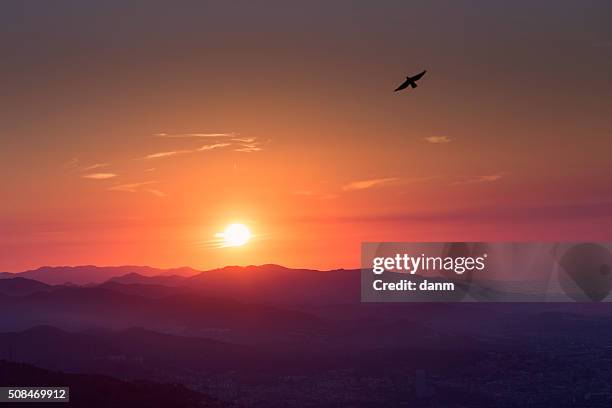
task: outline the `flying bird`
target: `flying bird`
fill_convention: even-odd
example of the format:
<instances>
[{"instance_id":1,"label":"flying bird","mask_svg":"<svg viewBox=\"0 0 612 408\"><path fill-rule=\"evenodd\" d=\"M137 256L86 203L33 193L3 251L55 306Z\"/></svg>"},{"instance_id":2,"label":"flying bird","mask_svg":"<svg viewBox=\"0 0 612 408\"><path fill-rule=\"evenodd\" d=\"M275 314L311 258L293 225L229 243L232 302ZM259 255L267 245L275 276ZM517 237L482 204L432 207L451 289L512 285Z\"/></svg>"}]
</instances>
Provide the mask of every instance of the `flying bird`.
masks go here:
<instances>
[{"instance_id":1,"label":"flying bird","mask_svg":"<svg viewBox=\"0 0 612 408\"><path fill-rule=\"evenodd\" d=\"M424 71L416 75L411 77L407 75L405 82L402 83L398 88L394 90L394 92L402 90L410 86L413 88L417 87L416 81L417 81L422 78L427 71L425 69Z\"/></svg>"}]
</instances>

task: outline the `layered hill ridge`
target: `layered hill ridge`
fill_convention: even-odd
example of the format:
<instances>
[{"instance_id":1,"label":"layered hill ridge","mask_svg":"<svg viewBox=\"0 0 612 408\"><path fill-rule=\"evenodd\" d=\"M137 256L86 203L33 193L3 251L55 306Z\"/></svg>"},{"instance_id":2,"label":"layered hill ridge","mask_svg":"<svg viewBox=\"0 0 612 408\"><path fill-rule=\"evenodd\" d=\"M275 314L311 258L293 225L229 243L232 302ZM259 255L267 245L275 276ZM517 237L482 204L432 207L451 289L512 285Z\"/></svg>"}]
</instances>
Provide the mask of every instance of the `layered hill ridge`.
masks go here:
<instances>
[{"instance_id":1,"label":"layered hill ridge","mask_svg":"<svg viewBox=\"0 0 612 408\"><path fill-rule=\"evenodd\" d=\"M191 276L201 272L188 267L184 267L168 269L161 269L145 266L105 266L83 265L81 266L45 266L32 270L22 272L12 273L4 272L0 275L0 279L5 279L19 277L33 279L51 285L73 284L77 285L98 284L113 278L126 275L135 274L146 276L157 276L160 278L170 275L183 276Z\"/></svg>"},{"instance_id":2,"label":"layered hill ridge","mask_svg":"<svg viewBox=\"0 0 612 408\"><path fill-rule=\"evenodd\" d=\"M157 296L187 291L194 291L206 297L222 297L252 303L290 304L295 305L359 303L360 290L359 270L340 270L323 271L308 269L293 269L273 264L256 266L231 266L205 271L198 271L192 268L160 269L136 266L110 267L83 266L71 267L43 267L35 270L12 274L5 274L0 281L0 294L17 294L17 289L12 290L8 287L17 285L15 278L34 280L46 285L62 285L95 286L118 289L126 293L137 294L139 287L129 285L139 285L146 297L155 291L150 286L157 286ZM41 291L43 287L38 288L32 287L30 292ZM2 291L2 283L7 287L6 291ZM177 288L177 290L162 289L161 288Z\"/></svg>"},{"instance_id":3,"label":"layered hill ridge","mask_svg":"<svg viewBox=\"0 0 612 408\"><path fill-rule=\"evenodd\" d=\"M26 295L37 292L49 290L52 288L51 286L33 279L29 279L21 277L11 277L13 278L0 279L0 294L9 295L15 295L17 296Z\"/></svg>"}]
</instances>

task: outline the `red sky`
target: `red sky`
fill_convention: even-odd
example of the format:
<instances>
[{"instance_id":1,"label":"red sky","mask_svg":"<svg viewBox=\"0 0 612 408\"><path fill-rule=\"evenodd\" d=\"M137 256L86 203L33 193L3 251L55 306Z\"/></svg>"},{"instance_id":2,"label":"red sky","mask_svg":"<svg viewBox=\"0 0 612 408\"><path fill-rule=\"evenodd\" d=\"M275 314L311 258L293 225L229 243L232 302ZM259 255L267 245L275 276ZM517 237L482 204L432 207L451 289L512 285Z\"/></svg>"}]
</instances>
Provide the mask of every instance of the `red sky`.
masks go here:
<instances>
[{"instance_id":1,"label":"red sky","mask_svg":"<svg viewBox=\"0 0 612 408\"><path fill-rule=\"evenodd\" d=\"M87 6L71 3L25 5L17 2L2 5L3 97L0 101L0 166L3 176L0 207L0 270L15 271L46 265L123 264L209 268L230 264L278 263L288 266L326 268L358 266L361 241L498 240L610 240L612 231L611 152L612 31L609 25L612 7L606 2L594 2L588 9L578 2L498 3L449 2L427 3L311 2L297 6L273 1L265 8L247 2L128 6L121 2ZM230 222L246 223L256 237L242 248L214 248L209 241ZM391 92L406 76L428 69L418 88L401 93Z\"/></svg>"}]
</instances>

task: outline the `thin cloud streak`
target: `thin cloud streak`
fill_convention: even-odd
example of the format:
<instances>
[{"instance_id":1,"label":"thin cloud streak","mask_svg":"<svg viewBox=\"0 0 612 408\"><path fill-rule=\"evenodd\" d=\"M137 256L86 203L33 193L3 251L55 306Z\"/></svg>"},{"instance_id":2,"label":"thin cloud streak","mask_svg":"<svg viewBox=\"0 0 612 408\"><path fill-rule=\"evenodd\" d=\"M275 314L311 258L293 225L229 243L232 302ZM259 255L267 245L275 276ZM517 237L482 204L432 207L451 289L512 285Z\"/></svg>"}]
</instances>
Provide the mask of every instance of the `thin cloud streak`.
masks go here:
<instances>
[{"instance_id":1,"label":"thin cloud streak","mask_svg":"<svg viewBox=\"0 0 612 408\"><path fill-rule=\"evenodd\" d=\"M154 159L171 157L179 155L194 153L203 151L207 151L220 148L226 147L232 145L229 143L217 143L213 144L203 145L197 149L185 150L167 151L163 152L153 153L146 156L140 159L149 160Z\"/></svg>"},{"instance_id":2,"label":"thin cloud streak","mask_svg":"<svg viewBox=\"0 0 612 408\"><path fill-rule=\"evenodd\" d=\"M468 184L481 183L490 183L498 181L504 177L509 173L497 173L495 174L478 176L464 180L458 181L450 184L454 185Z\"/></svg>"},{"instance_id":3,"label":"thin cloud streak","mask_svg":"<svg viewBox=\"0 0 612 408\"><path fill-rule=\"evenodd\" d=\"M170 138L221 138L220 142L216 143L206 144L194 149L164 151L149 154L139 159L146 160L171 157L180 155L231 147L233 151L237 152L252 153L262 151L261 143L254 137L239 137L239 133L230 132L225 133L183 133L179 134L161 133L154 134L155 137Z\"/></svg>"},{"instance_id":4,"label":"thin cloud streak","mask_svg":"<svg viewBox=\"0 0 612 408\"><path fill-rule=\"evenodd\" d=\"M229 143L215 143L217 144L204 145L199 148L196 150L194 151L203 151L212 150L214 149L226 147L232 145Z\"/></svg>"},{"instance_id":5,"label":"thin cloud streak","mask_svg":"<svg viewBox=\"0 0 612 408\"><path fill-rule=\"evenodd\" d=\"M79 159L77 158L73 158L71 159L62 165L68 168L73 168L77 167L78 162L79 164Z\"/></svg>"},{"instance_id":6,"label":"thin cloud streak","mask_svg":"<svg viewBox=\"0 0 612 408\"><path fill-rule=\"evenodd\" d=\"M239 152L253 153L256 152L264 150L260 147L254 146L249 146L247 147L242 147L234 149L234 151Z\"/></svg>"},{"instance_id":7,"label":"thin cloud streak","mask_svg":"<svg viewBox=\"0 0 612 408\"><path fill-rule=\"evenodd\" d=\"M108 163L96 163L82 168L81 170L84 171L90 171L96 169L107 167L108 167L112 164Z\"/></svg>"},{"instance_id":8,"label":"thin cloud streak","mask_svg":"<svg viewBox=\"0 0 612 408\"><path fill-rule=\"evenodd\" d=\"M117 191L130 192L134 193L139 191L141 187L149 185L159 183L156 181L148 181L144 182L134 183L122 184L116 185L109 188L110 191Z\"/></svg>"},{"instance_id":9,"label":"thin cloud streak","mask_svg":"<svg viewBox=\"0 0 612 408\"><path fill-rule=\"evenodd\" d=\"M252 137L247 137L249 138L235 138L231 139L231 141L239 143L243 143L248 144L252 143L256 141L256 138Z\"/></svg>"},{"instance_id":10,"label":"thin cloud streak","mask_svg":"<svg viewBox=\"0 0 612 408\"><path fill-rule=\"evenodd\" d=\"M497 225L502 222L511 222L524 221L532 223L536 220L543 222L550 220L569 219L590 219L599 220L612 218L612 202L596 202L592 203L572 203L560 205L544 203L532 206L486 206L461 209L454 209L445 211L393 213L383 214L363 214L328 216L307 216L287 219L283 221L300 222L327 222L331 220L339 222L362 222L366 223L373 222L391 222L397 224L404 222L459 222L472 221L491 222Z\"/></svg>"},{"instance_id":11,"label":"thin cloud streak","mask_svg":"<svg viewBox=\"0 0 612 408\"><path fill-rule=\"evenodd\" d=\"M92 173L83 175L82 174L82 178L98 180L110 179L111 178L117 177L117 174L113 173Z\"/></svg>"},{"instance_id":12,"label":"thin cloud streak","mask_svg":"<svg viewBox=\"0 0 612 408\"><path fill-rule=\"evenodd\" d=\"M431 136L429 137L425 137L424 140L432 144L445 144L451 142L452 139L448 137L444 136Z\"/></svg>"},{"instance_id":13,"label":"thin cloud streak","mask_svg":"<svg viewBox=\"0 0 612 408\"><path fill-rule=\"evenodd\" d=\"M235 137L239 135L233 132L213 133L187 133L171 134L161 132L163 133L158 133L154 134L155 137L174 138L207 138L228 137Z\"/></svg>"},{"instance_id":14,"label":"thin cloud streak","mask_svg":"<svg viewBox=\"0 0 612 408\"><path fill-rule=\"evenodd\" d=\"M352 182L343 186L339 187L341 191L347 192L351 191L376 187L382 184L391 183L395 186L400 186L408 184L421 183L446 177L442 175L437 175L435 176L423 176L408 178L403 178L393 177L358 181ZM335 199L341 196L340 192L335 191L327 192L319 192L307 189L302 190L297 190L293 192L294 195L308 198L327 199Z\"/></svg>"},{"instance_id":15,"label":"thin cloud streak","mask_svg":"<svg viewBox=\"0 0 612 408\"><path fill-rule=\"evenodd\" d=\"M127 192L132 193L143 192L151 194L157 197L162 198L168 196L164 192L154 188L148 188L146 187L159 182L157 181L147 181L145 182L133 183L121 184L110 187L108 190L113 191Z\"/></svg>"},{"instance_id":16,"label":"thin cloud streak","mask_svg":"<svg viewBox=\"0 0 612 408\"><path fill-rule=\"evenodd\" d=\"M400 180L396 177L390 177L388 178L384 178L364 180L357 181L351 182L343 186L342 189L344 191L348 191L361 190L379 186Z\"/></svg>"},{"instance_id":17,"label":"thin cloud streak","mask_svg":"<svg viewBox=\"0 0 612 408\"><path fill-rule=\"evenodd\" d=\"M148 160L153 159L170 157L182 154L185 154L193 152L192 150L181 150L177 151L169 151L153 153L141 158L142 159Z\"/></svg>"},{"instance_id":18,"label":"thin cloud streak","mask_svg":"<svg viewBox=\"0 0 612 408\"><path fill-rule=\"evenodd\" d=\"M155 189L147 189L143 191L145 191L154 195L161 198L167 196L167 194L159 190Z\"/></svg>"}]
</instances>

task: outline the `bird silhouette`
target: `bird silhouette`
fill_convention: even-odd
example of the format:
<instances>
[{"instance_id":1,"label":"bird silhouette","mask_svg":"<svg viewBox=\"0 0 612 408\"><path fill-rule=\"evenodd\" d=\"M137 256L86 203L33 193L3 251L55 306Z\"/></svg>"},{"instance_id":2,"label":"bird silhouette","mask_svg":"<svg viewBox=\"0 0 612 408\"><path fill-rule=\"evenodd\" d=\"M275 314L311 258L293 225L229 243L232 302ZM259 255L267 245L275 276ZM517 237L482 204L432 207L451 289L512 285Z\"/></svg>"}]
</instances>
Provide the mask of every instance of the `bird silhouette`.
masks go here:
<instances>
[{"instance_id":1,"label":"bird silhouette","mask_svg":"<svg viewBox=\"0 0 612 408\"><path fill-rule=\"evenodd\" d=\"M413 87L411 88L416 88L417 86L416 81L417 81L422 78L427 71L425 69L424 71L418 74L411 77L407 76L405 81L397 88L393 92L399 91L405 89L409 86Z\"/></svg>"}]
</instances>

